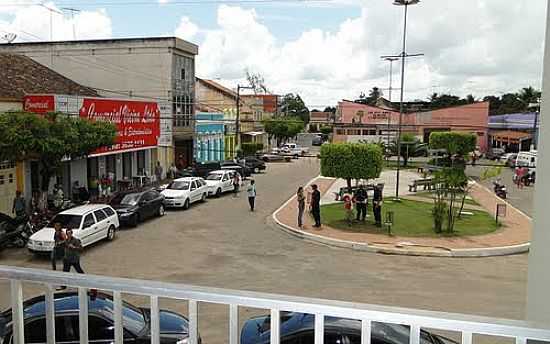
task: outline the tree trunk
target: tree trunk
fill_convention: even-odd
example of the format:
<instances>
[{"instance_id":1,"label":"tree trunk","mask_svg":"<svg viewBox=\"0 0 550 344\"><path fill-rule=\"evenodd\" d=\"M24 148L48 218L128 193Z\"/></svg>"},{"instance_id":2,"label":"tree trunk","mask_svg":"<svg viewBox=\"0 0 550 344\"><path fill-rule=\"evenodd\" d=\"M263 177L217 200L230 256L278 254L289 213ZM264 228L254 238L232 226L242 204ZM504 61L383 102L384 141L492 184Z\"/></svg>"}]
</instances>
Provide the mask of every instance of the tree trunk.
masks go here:
<instances>
[{"instance_id":1,"label":"tree trunk","mask_svg":"<svg viewBox=\"0 0 550 344\"><path fill-rule=\"evenodd\" d=\"M465 199L467 194L466 189L465 191L462 198L461 203L461 205L458 213L458 217L460 220L462 212L464 207L465 201Z\"/></svg>"},{"instance_id":2,"label":"tree trunk","mask_svg":"<svg viewBox=\"0 0 550 344\"><path fill-rule=\"evenodd\" d=\"M347 186L349 191L351 192L352 188L352 182L351 184L352 179L350 178L346 178Z\"/></svg>"}]
</instances>

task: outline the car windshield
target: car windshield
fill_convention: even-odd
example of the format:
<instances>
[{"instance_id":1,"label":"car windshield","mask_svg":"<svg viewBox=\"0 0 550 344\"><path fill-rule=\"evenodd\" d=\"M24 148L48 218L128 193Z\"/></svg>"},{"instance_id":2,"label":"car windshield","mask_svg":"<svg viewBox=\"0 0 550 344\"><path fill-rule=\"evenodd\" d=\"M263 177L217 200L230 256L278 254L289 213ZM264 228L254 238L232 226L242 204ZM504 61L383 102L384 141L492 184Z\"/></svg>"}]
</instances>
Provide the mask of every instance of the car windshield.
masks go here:
<instances>
[{"instance_id":1,"label":"car windshield","mask_svg":"<svg viewBox=\"0 0 550 344\"><path fill-rule=\"evenodd\" d=\"M140 194L138 193L134 193L132 194L128 194L117 196L111 201L112 204L129 205L135 205L139 202Z\"/></svg>"},{"instance_id":2,"label":"car windshield","mask_svg":"<svg viewBox=\"0 0 550 344\"><path fill-rule=\"evenodd\" d=\"M174 190L188 190L190 185L190 182L188 181L179 181L175 180L168 185L167 189Z\"/></svg>"},{"instance_id":3,"label":"car windshield","mask_svg":"<svg viewBox=\"0 0 550 344\"><path fill-rule=\"evenodd\" d=\"M80 227L81 219L82 221L82 216L78 215L62 214L58 214L52 219L51 224L60 223L62 228L69 229L67 228L75 229Z\"/></svg>"},{"instance_id":4,"label":"car windshield","mask_svg":"<svg viewBox=\"0 0 550 344\"><path fill-rule=\"evenodd\" d=\"M212 173L213 174L209 174L206 178L206 180L221 180L222 178L222 174Z\"/></svg>"}]
</instances>

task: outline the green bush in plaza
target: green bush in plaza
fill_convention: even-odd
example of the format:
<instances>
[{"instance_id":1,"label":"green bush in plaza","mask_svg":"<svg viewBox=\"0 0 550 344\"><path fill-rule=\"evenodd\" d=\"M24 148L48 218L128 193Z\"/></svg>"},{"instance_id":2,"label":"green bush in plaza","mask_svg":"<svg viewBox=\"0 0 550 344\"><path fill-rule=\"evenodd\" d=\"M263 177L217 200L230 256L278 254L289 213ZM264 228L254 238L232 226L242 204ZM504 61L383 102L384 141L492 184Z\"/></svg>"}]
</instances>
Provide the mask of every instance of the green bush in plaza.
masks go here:
<instances>
[{"instance_id":1,"label":"green bush in plaza","mask_svg":"<svg viewBox=\"0 0 550 344\"><path fill-rule=\"evenodd\" d=\"M430 149L438 149L445 150L449 158L453 157L465 160L468 158L469 154L475 151L477 139L475 135L470 133L450 132L434 132L430 134L429 144Z\"/></svg>"},{"instance_id":2,"label":"green bush in plaza","mask_svg":"<svg viewBox=\"0 0 550 344\"><path fill-rule=\"evenodd\" d=\"M264 147L262 143L241 143L241 148L243 156L247 156L254 155L258 152L262 151Z\"/></svg>"},{"instance_id":3,"label":"green bush in plaza","mask_svg":"<svg viewBox=\"0 0 550 344\"><path fill-rule=\"evenodd\" d=\"M378 178L382 170L383 162L383 150L378 144L347 143L339 143L335 144L326 144L321 146L320 159L321 157L321 173L323 176L347 179L348 187L351 188L351 179L371 179Z\"/></svg>"},{"instance_id":4,"label":"green bush in plaza","mask_svg":"<svg viewBox=\"0 0 550 344\"><path fill-rule=\"evenodd\" d=\"M116 134L116 128L114 124L98 121L91 121L72 116L55 113L50 113L43 115L21 112L0 113L0 162L5 160L12 161L38 160L42 180L41 185L44 198L48 189L51 178L59 171L63 159L83 157L101 147L113 145Z\"/></svg>"},{"instance_id":5,"label":"green bush in plaza","mask_svg":"<svg viewBox=\"0 0 550 344\"><path fill-rule=\"evenodd\" d=\"M319 130L321 133L327 135L332 134L333 130L333 128L329 126L322 126Z\"/></svg>"}]
</instances>

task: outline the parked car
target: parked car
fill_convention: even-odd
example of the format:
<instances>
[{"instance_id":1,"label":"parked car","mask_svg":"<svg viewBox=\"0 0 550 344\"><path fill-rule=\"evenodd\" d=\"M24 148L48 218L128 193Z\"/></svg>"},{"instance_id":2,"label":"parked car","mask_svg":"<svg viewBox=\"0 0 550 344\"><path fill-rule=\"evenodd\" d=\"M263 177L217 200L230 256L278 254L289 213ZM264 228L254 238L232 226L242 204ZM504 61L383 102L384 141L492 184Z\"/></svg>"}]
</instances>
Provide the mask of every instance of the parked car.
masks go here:
<instances>
[{"instance_id":1,"label":"parked car","mask_svg":"<svg viewBox=\"0 0 550 344\"><path fill-rule=\"evenodd\" d=\"M90 343L114 343L114 305L111 296L103 293L88 296L88 338ZM77 292L64 292L54 294L55 322L56 343L79 344L79 300ZM151 324L150 309L137 307L123 301L122 310L122 319L124 335L124 342L140 344L141 343L151 343ZM39 296L25 301L23 305L24 323L24 343L46 343L45 296ZM189 323L186 317L177 313L161 309L159 313L160 327L160 343L184 343L189 335ZM5 326L5 330L2 343L12 343L12 312L10 308L1 314ZM200 336L197 341L201 343Z\"/></svg>"},{"instance_id":2,"label":"parked car","mask_svg":"<svg viewBox=\"0 0 550 344\"><path fill-rule=\"evenodd\" d=\"M315 146L320 146L322 145L324 141L322 136L320 135L316 135L312 140L312 145Z\"/></svg>"},{"instance_id":3,"label":"parked car","mask_svg":"<svg viewBox=\"0 0 550 344\"><path fill-rule=\"evenodd\" d=\"M287 312L281 312L280 321L280 344L314 344L314 315L310 314ZM357 320L331 317L325 317L324 324L324 344L361 344L361 321ZM409 328L404 325L385 323L373 322L371 330L371 344L409 344ZM248 319L242 327L240 344L268 344L270 340L270 316L261 316ZM457 344L457 342L421 329L420 336L420 344Z\"/></svg>"},{"instance_id":4,"label":"parked car","mask_svg":"<svg viewBox=\"0 0 550 344\"><path fill-rule=\"evenodd\" d=\"M290 155L296 158L299 156L302 156L308 153L309 153L309 148L300 146L295 143L286 143L281 146L280 151L281 153L286 155Z\"/></svg>"},{"instance_id":5,"label":"parked car","mask_svg":"<svg viewBox=\"0 0 550 344\"><path fill-rule=\"evenodd\" d=\"M197 177L185 177L183 178L175 179L161 192L165 198L165 207L180 207L187 210L191 204L198 201L205 201L208 194L208 187L203 178Z\"/></svg>"},{"instance_id":6,"label":"parked car","mask_svg":"<svg viewBox=\"0 0 550 344\"><path fill-rule=\"evenodd\" d=\"M233 177L237 172L233 170L217 170L209 173L205 180L207 184L208 188L208 195L215 195L216 197L220 197L222 193L234 190L233 181Z\"/></svg>"},{"instance_id":7,"label":"parked car","mask_svg":"<svg viewBox=\"0 0 550 344\"><path fill-rule=\"evenodd\" d=\"M237 163L233 161L225 161L221 163L221 165L220 169L227 170L233 170L239 173L242 177L246 178L251 176L251 169L247 167L247 166L240 163Z\"/></svg>"},{"instance_id":8,"label":"parked car","mask_svg":"<svg viewBox=\"0 0 550 344\"><path fill-rule=\"evenodd\" d=\"M515 167L517 155L517 153L505 153L499 160L500 162L509 167Z\"/></svg>"},{"instance_id":9,"label":"parked car","mask_svg":"<svg viewBox=\"0 0 550 344\"><path fill-rule=\"evenodd\" d=\"M148 218L155 216L163 216L165 212L164 203L164 195L154 190L145 190L147 191L131 192L123 192L115 195L110 202L110 205L116 210L121 224L135 226L140 222Z\"/></svg>"},{"instance_id":10,"label":"parked car","mask_svg":"<svg viewBox=\"0 0 550 344\"><path fill-rule=\"evenodd\" d=\"M266 170L266 166L265 162L255 157L245 157L244 160L245 160L245 164L249 169L255 173L259 173L262 171Z\"/></svg>"},{"instance_id":11,"label":"parked car","mask_svg":"<svg viewBox=\"0 0 550 344\"><path fill-rule=\"evenodd\" d=\"M72 208L64 211L54 216L47 226L38 231L31 236L27 244L27 248L34 253L50 253L54 246L54 224L59 222L64 230L71 228L75 237L80 239L83 247L88 246L98 241L105 239L110 241L114 239L116 230L119 228L119 220L116 212L111 206L103 204L90 204Z\"/></svg>"},{"instance_id":12,"label":"parked car","mask_svg":"<svg viewBox=\"0 0 550 344\"><path fill-rule=\"evenodd\" d=\"M493 148L487 151L486 158L490 160L498 160L505 154L505 150L502 148Z\"/></svg>"},{"instance_id":13,"label":"parked car","mask_svg":"<svg viewBox=\"0 0 550 344\"><path fill-rule=\"evenodd\" d=\"M264 154L260 156L260 159L264 161L265 162L289 162L291 161L291 157L289 156L285 156L277 154Z\"/></svg>"},{"instance_id":14,"label":"parked car","mask_svg":"<svg viewBox=\"0 0 550 344\"><path fill-rule=\"evenodd\" d=\"M515 166L528 167L530 171L536 169L537 159L537 152L538 151L535 150L531 151L522 151L518 153L516 159Z\"/></svg>"},{"instance_id":15,"label":"parked car","mask_svg":"<svg viewBox=\"0 0 550 344\"><path fill-rule=\"evenodd\" d=\"M209 162L197 162L192 168L188 169L187 168L187 172L191 172L194 176L201 177L203 178L207 176L209 172L213 171L218 170L222 167L219 161L211 161Z\"/></svg>"}]
</instances>

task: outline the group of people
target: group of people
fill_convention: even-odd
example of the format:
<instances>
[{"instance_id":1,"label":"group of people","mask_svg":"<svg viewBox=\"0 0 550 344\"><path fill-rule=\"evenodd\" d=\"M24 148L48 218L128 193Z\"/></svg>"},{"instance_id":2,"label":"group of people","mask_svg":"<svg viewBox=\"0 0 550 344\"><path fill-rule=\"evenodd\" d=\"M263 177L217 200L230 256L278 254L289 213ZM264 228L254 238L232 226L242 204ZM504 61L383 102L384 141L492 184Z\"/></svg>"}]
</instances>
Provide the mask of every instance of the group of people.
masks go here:
<instances>
[{"instance_id":1,"label":"group of people","mask_svg":"<svg viewBox=\"0 0 550 344\"><path fill-rule=\"evenodd\" d=\"M368 192L364 186L360 185L353 194L346 192L342 198L347 222L351 225L355 217L356 221L364 223L367 216ZM309 210L314 219L315 223L312 227L321 228L320 203L321 195L317 184L312 184L306 195L302 186L298 188L296 199L298 203L298 227L303 229L303 217L306 207L306 202L309 206ZM372 206L376 226L381 227L382 225L381 213L382 209L382 188L375 185ZM354 215L354 208L357 210Z\"/></svg>"},{"instance_id":2,"label":"group of people","mask_svg":"<svg viewBox=\"0 0 550 344\"><path fill-rule=\"evenodd\" d=\"M60 222L54 224L55 233L54 231L54 246L51 253L51 262L53 270L57 270L57 260L62 259L63 263L63 272L69 272L72 266L77 273L85 273L80 265L80 254L82 250L82 245L80 240L73 236L73 232L71 228L68 228L64 231Z\"/></svg>"},{"instance_id":3,"label":"group of people","mask_svg":"<svg viewBox=\"0 0 550 344\"><path fill-rule=\"evenodd\" d=\"M526 179L530 177L529 174L530 174L529 169L528 167L523 166L519 166L515 168L514 173L513 180L517 187L521 189L527 184L528 184Z\"/></svg>"},{"instance_id":4,"label":"group of people","mask_svg":"<svg viewBox=\"0 0 550 344\"><path fill-rule=\"evenodd\" d=\"M303 187L299 187L297 191L298 213L298 224L299 228L303 228L303 215L305 211L307 202L309 207L309 211L312 215L314 219L315 223L312 227L319 228L321 227L320 205L321 195L317 185L313 183L308 190L306 195Z\"/></svg>"}]
</instances>

